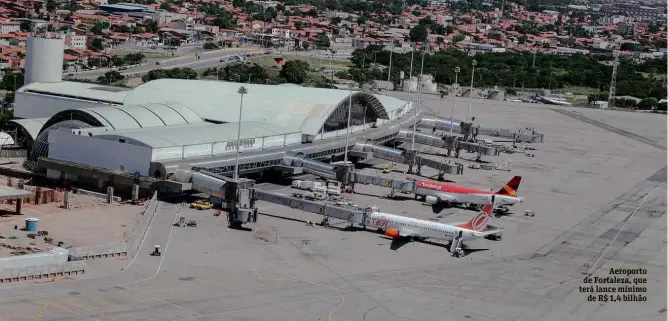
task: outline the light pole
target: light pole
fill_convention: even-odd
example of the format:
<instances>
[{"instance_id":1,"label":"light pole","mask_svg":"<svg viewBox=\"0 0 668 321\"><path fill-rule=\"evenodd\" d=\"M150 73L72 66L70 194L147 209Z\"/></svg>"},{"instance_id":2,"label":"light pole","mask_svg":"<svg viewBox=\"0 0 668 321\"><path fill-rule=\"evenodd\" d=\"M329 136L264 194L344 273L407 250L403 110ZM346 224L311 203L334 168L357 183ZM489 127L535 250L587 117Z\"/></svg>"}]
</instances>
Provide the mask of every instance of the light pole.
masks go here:
<instances>
[{"instance_id":1,"label":"light pole","mask_svg":"<svg viewBox=\"0 0 668 321\"><path fill-rule=\"evenodd\" d=\"M470 118L471 106L472 102L473 86L474 77L475 67L477 63L478 62L474 59L472 62L472 71L470 88L469 97L468 111L467 115L466 122L469 122Z\"/></svg>"},{"instance_id":2,"label":"light pole","mask_svg":"<svg viewBox=\"0 0 668 321\"><path fill-rule=\"evenodd\" d=\"M238 131L236 143L235 169L235 172L234 179L237 180L239 179L239 157L240 141L241 121L242 117L243 99L244 94L248 93L247 89L243 86L241 86L238 90L237 92L241 95L240 98L239 116L238 121Z\"/></svg>"},{"instance_id":3,"label":"light pole","mask_svg":"<svg viewBox=\"0 0 668 321\"><path fill-rule=\"evenodd\" d=\"M456 95L454 92L454 90L457 88L453 88L453 102L451 113L451 117L450 132L450 136L453 136L453 128L455 105ZM458 86L457 82L458 78L458 73L460 72L460 68L459 67L455 67L455 82L454 86Z\"/></svg>"},{"instance_id":4,"label":"light pole","mask_svg":"<svg viewBox=\"0 0 668 321\"><path fill-rule=\"evenodd\" d=\"M408 100L409 108L411 103L410 98L411 89L410 85L412 78L413 63L414 55L414 49L411 43L411 60L408 83ZM415 129L416 125L417 113L417 110L414 105L414 119L413 126ZM415 148L414 147L414 134L412 140L411 149Z\"/></svg>"},{"instance_id":5,"label":"light pole","mask_svg":"<svg viewBox=\"0 0 668 321\"><path fill-rule=\"evenodd\" d=\"M418 85L418 101L417 103L418 109L421 109L421 105L422 99L421 101L422 89L423 73L424 63L424 59L426 52L427 51L423 51L422 55L421 64L420 76L419 77L417 87Z\"/></svg>"},{"instance_id":6,"label":"light pole","mask_svg":"<svg viewBox=\"0 0 668 321\"><path fill-rule=\"evenodd\" d=\"M344 165L347 165L349 142L349 137L351 130L350 126L351 120L352 103L353 87L353 83L349 84L349 97L348 111L347 126L346 141L346 145L344 153Z\"/></svg>"},{"instance_id":7,"label":"light pole","mask_svg":"<svg viewBox=\"0 0 668 321\"><path fill-rule=\"evenodd\" d=\"M394 46L392 46L390 51L390 55L388 73L388 80L387 89L388 93L390 91L391 77L392 59L392 55Z\"/></svg>"}]
</instances>

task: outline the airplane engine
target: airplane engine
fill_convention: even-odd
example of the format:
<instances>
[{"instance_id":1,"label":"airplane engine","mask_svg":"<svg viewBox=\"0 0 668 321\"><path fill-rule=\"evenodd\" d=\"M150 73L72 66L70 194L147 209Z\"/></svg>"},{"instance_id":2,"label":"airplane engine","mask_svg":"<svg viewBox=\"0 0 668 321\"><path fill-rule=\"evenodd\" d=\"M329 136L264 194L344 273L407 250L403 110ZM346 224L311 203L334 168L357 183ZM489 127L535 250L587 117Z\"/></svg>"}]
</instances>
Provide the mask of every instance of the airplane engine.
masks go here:
<instances>
[{"instance_id":1,"label":"airplane engine","mask_svg":"<svg viewBox=\"0 0 668 321\"><path fill-rule=\"evenodd\" d=\"M437 197L431 196L426 196L425 201L427 203L431 205L435 205L435 204L439 203L439 199Z\"/></svg>"},{"instance_id":2,"label":"airplane engine","mask_svg":"<svg viewBox=\"0 0 668 321\"><path fill-rule=\"evenodd\" d=\"M399 230L391 228L387 228L385 232L385 235L390 237L394 239L396 239L400 237L399 232Z\"/></svg>"}]
</instances>

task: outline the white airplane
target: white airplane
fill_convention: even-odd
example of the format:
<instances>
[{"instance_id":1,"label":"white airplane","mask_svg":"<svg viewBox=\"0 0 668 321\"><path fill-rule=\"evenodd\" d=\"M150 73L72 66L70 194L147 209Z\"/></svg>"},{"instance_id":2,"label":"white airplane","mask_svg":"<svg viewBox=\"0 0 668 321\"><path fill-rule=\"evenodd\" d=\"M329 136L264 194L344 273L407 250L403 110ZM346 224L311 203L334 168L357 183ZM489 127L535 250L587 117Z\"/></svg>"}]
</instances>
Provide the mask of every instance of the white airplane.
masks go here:
<instances>
[{"instance_id":1,"label":"white airplane","mask_svg":"<svg viewBox=\"0 0 668 321\"><path fill-rule=\"evenodd\" d=\"M433 205L443 203L446 207L450 207L454 204L465 203L481 206L491 203L492 198L496 198L496 205L509 206L522 201L522 198L517 197L517 193L521 180L521 176L515 176L505 185L498 191L489 191L425 180L421 180L417 182L415 196L423 196L426 203Z\"/></svg>"},{"instance_id":2,"label":"white airplane","mask_svg":"<svg viewBox=\"0 0 668 321\"><path fill-rule=\"evenodd\" d=\"M470 221L461 223L445 224L385 213L375 212L368 216L366 221L366 225L375 227L383 231L388 236L395 240L400 239L433 239L444 240L450 242L450 250L451 254L462 257L464 254L462 241L478 238L483 238L496 234L498 238L503 229L487 230L489 218L492 216L492 211L494 204L494 198L492 198L492 202L488 204Z\"/></svg>"}]
</instances>

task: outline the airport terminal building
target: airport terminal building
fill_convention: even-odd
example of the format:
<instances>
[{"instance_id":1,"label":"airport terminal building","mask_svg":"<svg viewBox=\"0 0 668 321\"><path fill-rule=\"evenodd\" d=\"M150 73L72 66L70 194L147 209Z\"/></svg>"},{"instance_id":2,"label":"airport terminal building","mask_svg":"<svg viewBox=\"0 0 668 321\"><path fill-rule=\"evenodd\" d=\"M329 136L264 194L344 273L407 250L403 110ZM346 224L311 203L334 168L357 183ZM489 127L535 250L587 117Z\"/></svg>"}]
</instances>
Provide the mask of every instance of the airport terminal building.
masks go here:
<instances>
[{"instance_id":1,"label":"airport terminal building","mask_svg":"<svg viewBox=\"0 0 668 321\"><path fill-rule=\"evenodd\" d=\"M301 150L302 158L320 159L342 154L345 145L341 139L346 135L349 109L353 135L365 133L368 139L380 142L390 140L399 130L398 122L404 122L414 114L409 103L395 98L361 91L313 88L290 84L275 86L196 80L160 79L143 84L133 89L86 83L63 81L58 54L62 52L62 40L30 38L29 48L39 48L28 52L26 71L26 84L16 92L15 116L19 118L13 122L29 143L27 167L35 171L43 170L53 176L67 176L66 171L48 170L38 164L41 158L102 169L114 173L166 179L179 168L192 167L218 168L218 172L225 173L236 153L237 132L240 126L239 147L242 154L240 165L257 163L249 167L261 169L283 164L285 151ZM238 91L243 86L248 92L242 96Z\"/></svg>"}]
</instances>

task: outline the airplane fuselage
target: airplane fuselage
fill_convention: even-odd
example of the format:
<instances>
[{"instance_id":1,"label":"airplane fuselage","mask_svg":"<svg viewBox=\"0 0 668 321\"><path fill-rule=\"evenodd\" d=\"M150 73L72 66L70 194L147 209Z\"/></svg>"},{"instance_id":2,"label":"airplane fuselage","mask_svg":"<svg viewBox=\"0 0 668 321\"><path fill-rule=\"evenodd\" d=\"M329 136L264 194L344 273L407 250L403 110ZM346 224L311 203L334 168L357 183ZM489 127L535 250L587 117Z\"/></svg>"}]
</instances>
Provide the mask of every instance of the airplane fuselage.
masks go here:
<instances>
[{"instance_id":1,"label":"airplane fuselage","mask_svg":"<svg viewBox=\"0 0 668 321\"><path fill-rule=\"evenodd\" d=\"M397 215L378 212L375 212L367 216L366 225L375 227L383 230L392 229L410 231L422 238L438 239L439 240L452 241L459 232L462 232L462 239L465 240L484 236L480 233L475 231L462 228L452 225L406 217Z\"/></svg>"},{"instance_id":2,"label":"airplane fuselage","mask_svg":"<svg viewBox=\"0 0 668 321\"><path fill-rule=\"evenodd\" d=\"M437 199L441 202L462 203L467 203L481 205L489 204L494 196L496 205L512 205L518 202L521 202L521 198L497 194L491 191L487 191L463 187L449 186L444 184L428 183L423 183L416 186L415 194L427 197L430 196Z\"/></svg>"}]
</instances>

